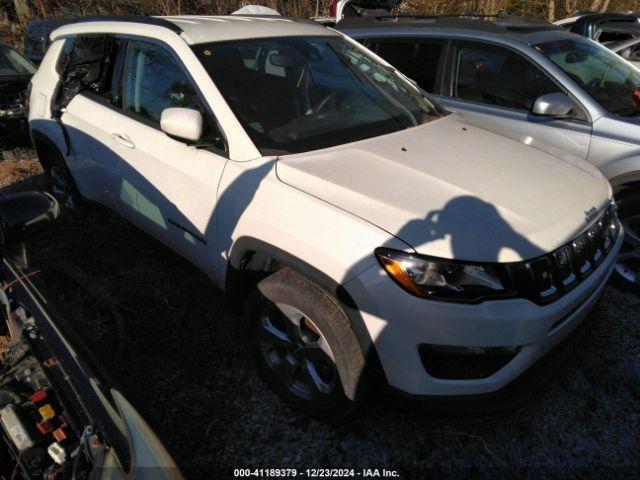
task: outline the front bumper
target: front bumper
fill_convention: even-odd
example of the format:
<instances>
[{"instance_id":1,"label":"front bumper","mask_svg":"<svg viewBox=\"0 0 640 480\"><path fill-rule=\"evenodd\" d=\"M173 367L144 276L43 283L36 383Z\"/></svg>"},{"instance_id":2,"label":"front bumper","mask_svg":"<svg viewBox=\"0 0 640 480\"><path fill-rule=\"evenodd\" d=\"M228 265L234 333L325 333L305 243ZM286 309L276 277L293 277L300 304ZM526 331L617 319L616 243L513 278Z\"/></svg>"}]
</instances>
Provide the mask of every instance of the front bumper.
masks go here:
<instances>
[{"instance_id":1,"label":"front bumper","mask_svg":"<svg viewBox=\"0 0 640 480\"><path fill-rule=\"evenodd\" d=\"M551 304L540 306L526 299L487 301L478 305L470 305L432 301L413 297L397 286L379 265L373 266L345 286L357 305L373 342L389 384L396 389L411 395L437 396L481 395L498 391L516 379L570 334L592 310L602 294L615 263L615 258L622 244L622 234L608 256L596 270L574 290ZM450 347L520 347L518 353L499 370L487 377L476 379L450 379L436 378L427 372L420 356L419 349L422 344L439 345Z\"/></svg>"}]
</instances>

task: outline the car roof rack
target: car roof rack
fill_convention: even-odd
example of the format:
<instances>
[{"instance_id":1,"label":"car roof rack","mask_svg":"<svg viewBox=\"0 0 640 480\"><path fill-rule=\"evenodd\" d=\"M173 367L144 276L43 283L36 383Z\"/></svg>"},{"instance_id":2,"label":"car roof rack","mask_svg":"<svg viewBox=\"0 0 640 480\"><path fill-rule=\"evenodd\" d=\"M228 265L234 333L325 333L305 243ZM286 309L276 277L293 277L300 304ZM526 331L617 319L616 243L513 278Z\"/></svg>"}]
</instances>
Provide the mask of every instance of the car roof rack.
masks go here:
<instances>
[{"instance_id":1,"label":"car roof rack","mask_svg":"<svg viewBox=\"0 0 640 480\"><path fill-rule=\"evenodd\" d=\"M504 13L489 14L461 13L458 14L428 15L424 16L420 15L393 14L371 17L351 17L341 20L338 25L343 28L356 27L369 27L373 25L392 27L398 24L410 25L414 27L428 23L434 26L443 27L474 29L499 33L516 32L532 32L546 30L561 30L560 26L532 17L521 17Z\"/></svg>"},{"instance_id":2,"label":"car roof rack","mask_svg":"<svg viewBox=\"0 0 640 480\"><path fill-rule=\"evenodd\" d=\"M123 15L103 15L79 18L73 22L74 24L96 22L123 22L144 24L162 27L169 29L175 33L181 34L184 31L175 23L165 19L157 17L129 14Z\"/></svg>"}]
</instances>

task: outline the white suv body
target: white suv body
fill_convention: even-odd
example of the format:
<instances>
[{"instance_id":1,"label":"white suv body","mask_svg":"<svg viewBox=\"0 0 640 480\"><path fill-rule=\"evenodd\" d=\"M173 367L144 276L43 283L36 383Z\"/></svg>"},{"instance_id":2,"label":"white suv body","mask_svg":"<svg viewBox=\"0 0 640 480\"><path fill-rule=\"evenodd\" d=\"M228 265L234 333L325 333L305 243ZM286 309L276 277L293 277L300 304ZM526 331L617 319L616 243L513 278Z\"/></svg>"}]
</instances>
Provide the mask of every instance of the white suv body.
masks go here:
<instances>
[{"instance_id":1,"label":"white suv body","mask_svg":"<svg viewBox=\"0 0 640 480\"><path fill-rule=\"evenodd\" d=\"M412 395L466 395L493 392L509 384L574 330L592 308L603 291L621 242L610 185L592 165L578 159L558 158L464 122L455 114L445 114L388 64L345 36L311 22L278 17L181 17L80 22L54 31L51 46L32 82L29 119L33 141L52 180L66 175L83 197L108 206L198 266L223 290L236 290L247 272L259 272L258 291L295 325L298 345L286 336L290 326L270 317L266 305L256 317L256 351L272 386L288 400L316 415L331 416L358 402L366 368L377 357L391 386ZM73 49L107 38L111 49L127 45L122 57L109 60L112 86L106 97L86 87L73 96ZM186 83L195 91L204 121L216 135L211 144L196 145L174 135L198 127L189 118L194 109L152 113L158 94L145 97L147 90L171 77L171 100L188 98ZM421 125L404 125L379 134L375 122L346 142L340 126L355 122L372 101L416 120L404 101L424 106ZM289 71L295 71L294 88L310 106L297 114L284 138L294 147L287 151L257 145L277 136L252 118L268 121L288 108ZM298 140L321 123L324 130L313 147L299 146ZM305 348L320 347L330 367L304 357ZM283 46L268 51L267 42L290 46L307 60L301 63ZM71 92L57 119L55 111L61 88ZM369 88L380 93L359 105L358 90ZM488 360L494 366L465 376L464 371ZM263 91L241 90L253 75ZM452 355L466 365L460 372L446 362ZM325 92L315 104L310 93L322 83ZM243 66L230 53L241 44ZM566 272L551 262L565 254ZM236 98L236 87L253 98ZM271 111L255 113L264 101ZM152 69L170 64L161 75ZM245 75L232 77L237 66Z\"/></svg>"}]
</instances>

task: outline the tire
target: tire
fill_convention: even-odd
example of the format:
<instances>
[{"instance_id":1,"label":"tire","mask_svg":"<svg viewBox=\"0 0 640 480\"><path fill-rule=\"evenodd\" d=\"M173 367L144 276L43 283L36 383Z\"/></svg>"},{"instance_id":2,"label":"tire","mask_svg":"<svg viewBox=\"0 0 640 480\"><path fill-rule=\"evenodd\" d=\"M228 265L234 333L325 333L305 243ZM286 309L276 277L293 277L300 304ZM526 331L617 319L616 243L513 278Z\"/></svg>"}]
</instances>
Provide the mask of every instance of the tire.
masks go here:
<instances>
[{"instance_id":1,"label":"tire","mask_svg":"<svg viewBox=\"0 0 640 480\"><path fill-rule=\"evenodd\" d=\"M640 191L636 190L624 192L616 199L619 218L625 229L625 237L623 245L616 264L613 278L614 282L618 288L638 294L640 294Z\"/></svg>"},{"instance_id":2,"label":"tire","mask_svg":"<svg viewBox=\"0 0 640 480\"><path fill-rule=\"evenodd\" d=\"M49 187L50 192L59 202L64 207L71 209L82 203L82 197L72 176L63 158L59 155L53 152L46 152L44 158L40 161L44 167Z\"/></svg>"},{"instance_id":3,"label":"tire","mask_svg":"<svg viewBox=\"0 0 640 480\"><path fill-rule=\"evenodd\" d=\"M245 301L245 320L249 328L250 347L259 372L270 388L292 407L308 415L325 422L334 423L348 416L364 401L369 382L365 370L365 358L347 317L336 298L321 287L291 269L285 268L261 281Z\"/></svg>"}]
</instances>

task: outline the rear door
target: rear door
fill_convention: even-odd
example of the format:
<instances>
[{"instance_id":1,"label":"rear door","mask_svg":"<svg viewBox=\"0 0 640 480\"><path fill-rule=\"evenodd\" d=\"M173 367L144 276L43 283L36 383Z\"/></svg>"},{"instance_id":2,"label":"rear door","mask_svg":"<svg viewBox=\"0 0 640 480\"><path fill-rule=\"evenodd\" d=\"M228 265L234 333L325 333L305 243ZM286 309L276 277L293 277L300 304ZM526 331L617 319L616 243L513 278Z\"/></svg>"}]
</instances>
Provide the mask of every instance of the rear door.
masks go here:
<instances>
[{"instance_id":1,"label":"rear door","mask_svg":"<svg viewBox=\"0 0 640 480\"><path fill-rule=\"evenodd\" d=\"M117 187L118 183L117 167L119 162L118 152L114 151L111 131L118 119L119 86L118 79L123 59L125 42L110 35L82 36L67 40L60 61L62 72L62 83L59 88L58 96L68 96L70 100L62 110L61 120L68 139L68 150L67 163L77 185L84 197L111 207L115 206L112 193ZM80 82L85 86L78 92ZM77 82L80 77L83 81Z\"/></svg>"},{"instance_id":2,"label":"rear door","mask_svg":"<svg viewBox=\"0 0 640 480\"><path fill-rule=\"evenodd\" d=\"M574 113L570 119L554 119L533 115L531 111L536 99L545 94L561 92L568 94L535 64L518 52L498 45L474 41L456 40L451 43L448 55L446 72L439 102L446 107L457 112L468 123L509 137L523 143L559 156L569 153L587 159L591 138L592 128L585 110L574 99Z\"/></svg>"}]
</instances>

